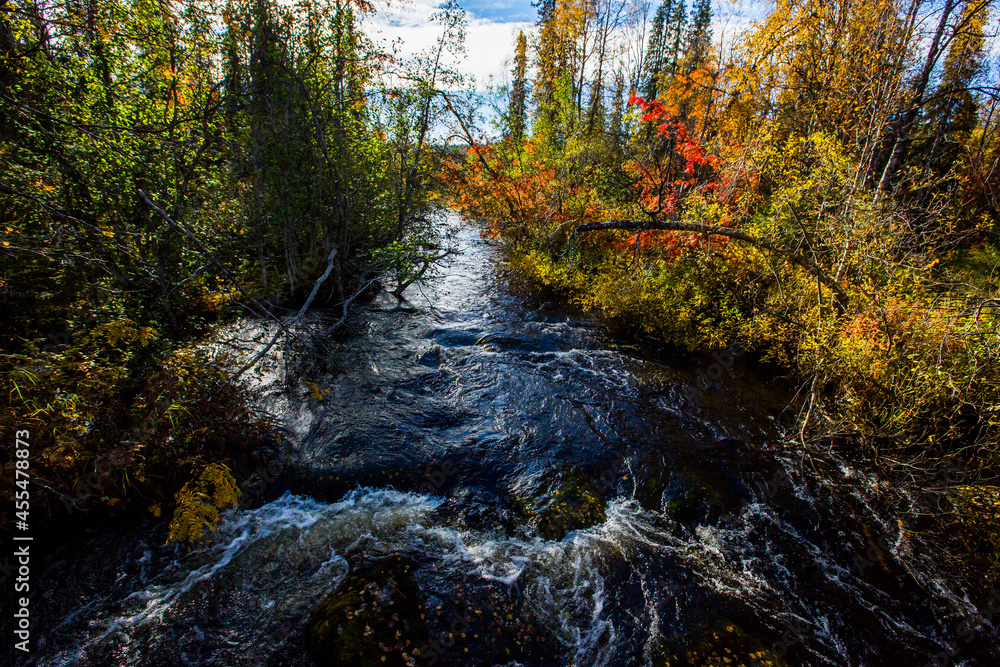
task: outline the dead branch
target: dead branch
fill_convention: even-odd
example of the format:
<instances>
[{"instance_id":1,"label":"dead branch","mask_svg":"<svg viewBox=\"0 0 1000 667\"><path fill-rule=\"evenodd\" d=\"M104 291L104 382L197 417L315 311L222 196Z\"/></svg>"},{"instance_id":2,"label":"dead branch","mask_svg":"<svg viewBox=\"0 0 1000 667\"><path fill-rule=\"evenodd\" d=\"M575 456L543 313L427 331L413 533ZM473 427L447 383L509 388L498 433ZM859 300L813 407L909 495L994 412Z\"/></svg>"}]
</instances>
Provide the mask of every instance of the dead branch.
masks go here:
<instances>
[{"instance_id":1,"label":"dead branch","mask_svg":"<svg viewBox=\"0 0 1000 667\"><path fill-rule=\"evenodd\" d=\"M337 249L333 248L330 253L325 271L315 283L308 298L295 316L289 321L288 326L298 323L307 311L319 291L320 287L324 283L331 273L334 267L334 261L337 254ZM282 332L287 332L287 327L279 327L270 341L257 355L235 373L233 379L236 380L245 372L251 368L262 359L277 341Z\"/></svg>"},{"instance_id":2,"label":"dead branch","mask_svg":"<svg viewBox=\"0 0 1000 667\"><path fill-rule=\"evenodd\" d=\"M454 249L448 249L443 252L432 255L423 256L419 258L422 263L422 265L418 272L414 274L411 278L399 284L391 293L394 296L398 299L402 299L403 292L412 284L421 278L432 264L440 260L449 255L457 253Z\"/></svg>"},{"instance_id":3,"label":"dead branch","mask_svg":"<svg viewBox=\"0 0 1000 667\"><path fill-rule=\"evenodd\" d=\"M352 295L341 304L343 309L341 318L323 333L323 336L327 336L344 324L348 316L348 309L351 303L357 298L369 287L383 278L383 274L379 274L374 278L361 285Z\"/></svg>"}]
</instances>

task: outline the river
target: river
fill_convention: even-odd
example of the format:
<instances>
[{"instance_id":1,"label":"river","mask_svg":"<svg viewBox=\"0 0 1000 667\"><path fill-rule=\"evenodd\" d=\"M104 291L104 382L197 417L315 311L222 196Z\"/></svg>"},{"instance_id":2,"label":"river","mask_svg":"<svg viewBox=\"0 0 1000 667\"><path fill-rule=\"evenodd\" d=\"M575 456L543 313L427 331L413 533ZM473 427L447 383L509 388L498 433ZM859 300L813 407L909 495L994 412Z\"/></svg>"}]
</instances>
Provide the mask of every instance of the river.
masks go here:
<instances>
[{"instance_id":1,"label":"river","mask_svg":"<svg viewBox=\"0 0 1000 667\"><path fill-rule=\"evenodd\" d=\"M788 380L733 355L683 355L617 341L594 318L515 295L497 275L498 251L469 227L459 227L454 239L462 253L445 260L437 275L411 287L402 308L386 294L360 310L335 347L342 373L313 373L288 390L259 377L261 401L281 418L290 454L276 465L260 502L226 512L210 546L190 553L164 543L163 523L151 519L73 537L38 565L37 648L30 662L41 665L310 665L302 644L306 616L353 568L394 553L412 558L430 636L452 638L423 648L415 664L468 665L853 665L998 664L998 634L976 610L982 593L935 576L936 555L906 535L871 475L837 457L786 446L779 425L793 420L784 410L795 388Z\"/></svg>"}]
</instances>

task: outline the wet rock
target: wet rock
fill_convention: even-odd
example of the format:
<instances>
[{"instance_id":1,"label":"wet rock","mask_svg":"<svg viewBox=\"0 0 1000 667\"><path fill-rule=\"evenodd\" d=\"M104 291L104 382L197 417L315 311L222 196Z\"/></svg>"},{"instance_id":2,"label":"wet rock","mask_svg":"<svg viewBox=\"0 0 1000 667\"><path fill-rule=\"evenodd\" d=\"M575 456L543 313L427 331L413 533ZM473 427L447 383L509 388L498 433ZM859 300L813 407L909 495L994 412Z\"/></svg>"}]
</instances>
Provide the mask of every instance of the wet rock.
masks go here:
<instances>
[{"instance_id":1,"label":"wet rock","mask_svg":"<svg viewBox=\"0 0 1000 667\"><path fill-rule=\"evenodd\" d=\"M701 524L712 523L711 518L721 513L718 493L709 485L697 486L679 474L671 473L662 488L661 503L660 511L677 522L691 527Z\"/></svg>"},{"instance_id":2,"label":"wet rock","mask_svg":"<svg viewBox=\"0 0 1000 667\"><path fill-rule=\"evenodd\" d=\"M547 485L547 489L539 495L517 498L516 503L522 512L527 515L541 537L551 540L561 540L568 532L587 528L603 523L606 519L603 500L598 486L593 478L578 469L569 469L563 471Z\"/></svg>"},{"instance_id":3,"label":"wet rock","mask_svg":"<svg viewBox=\"0 0 1000 667\"><path fill-rule=\"evenodd\" d=\"M433 368L436 368L442 364L446 359L446 354L443 348L439 345L435 344L420 356L417 362L420 365Z\"/></svg>"},{"instance_id":4,"label":"wet rock","mask_svg":"<svg viewBox=\"0 0 1000 667\"><path fill-rule=\"evenodd\" d=\"M779 639L768 644L750 629L742 627L727 619L721 618L710 623L691 629L688 633L667 639L662 645L664 663L668 665L685 665L691 667L705 667L717 665L749 665L755 667L787 667L788 663L781 657L787 654L797 655L805 634L813 630L806 622L792 623L784 628ZM771 634L762 628L761 632Z\"/></svg>"},{"instance_id":5,"label":"wet rock","mask_svg":"<svg viewBox=\"0 0 1000 667\"><path fill-rule=\"evenodd\" d=\"M427 632L419 590L411 574L416 564L402 556L393 556L351 572L336 590L329 595L310 615L306 630L306 645L309 655L321 667L400 667L414 665L419 658L419 647L426 644Z\"/></svg>"},{"instance_id":6,"label":"wet rock","mask_svg":"<svg viewBox=\"0 0 1000 667\"><path fill-rule=\"evenodd\" d=\"M553 635L532 610L529 599L519 593L515 587L476 576L454 583L453 590L459 594L450 599L432 598L427 609L428 624L430 639L426 646L421 646L417 665L438 665L442 667L464 667L474 665L557 665L565 663L566 646Z\"/></svg>"}]
</instances>

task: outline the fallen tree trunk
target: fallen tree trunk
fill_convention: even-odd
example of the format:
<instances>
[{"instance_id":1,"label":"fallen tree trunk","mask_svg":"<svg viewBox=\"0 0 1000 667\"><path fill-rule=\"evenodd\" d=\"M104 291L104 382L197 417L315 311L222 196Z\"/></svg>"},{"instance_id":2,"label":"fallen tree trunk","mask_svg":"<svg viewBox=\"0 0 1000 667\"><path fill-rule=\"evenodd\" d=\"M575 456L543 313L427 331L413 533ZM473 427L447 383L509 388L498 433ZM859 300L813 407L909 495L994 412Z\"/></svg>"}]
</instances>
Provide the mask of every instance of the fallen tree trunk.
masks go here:
<instances>
[{"instance_id":1,"label":"fallen tree trunk","mask_svg":"<svg viewBox=\"0 0 1000 667\"><path fill-rule=\"evenodd\" d=\"M442 259L447 256L455 253L454 249L448 249L434 255L423 256L419 258L422 263L421 268L413 275L409 279L400 282L396 288L391 293L392 295L401 300L404 291L412 284L421 278L432 264Z\"/></svg>"},{"instance_id":2,"label":"fallen tree trunk","mask_svg":"<svg viewBox=\"0 0 1000 667\"><path fill-rule=\"evenodd\" d=\"M258 363L269 351L277 341L281 333L287 333L290 326L299 322L305 314L322 286L333 270L337 251L335 246L329 254L326 268L324 272L315 283L306 301L298 312L287 325L280 325L269 343L248 362L235 373L232 380L237 380L248 370Z\"/></svg>"},{"instance_id":3,"label":"fallen tree trunk","mask_svg":"<svg viewBox=\"0 0 1000 667\"><path fill-rule=\"evenodd\" d=\"M849 305L851 299L842 286L815 263L798 253L766 239L760 238L736 229L724 226L670 221L657 221L613 220L604 222L578 225L574 228L573 235L583 232L612 230L637 231L657 230L662 231L683 231L715 236L721 236L745 242L754 246L785 257L789 261L803 268L834 293L838 313L843 313Z\"/></svg>"}]
</instances>

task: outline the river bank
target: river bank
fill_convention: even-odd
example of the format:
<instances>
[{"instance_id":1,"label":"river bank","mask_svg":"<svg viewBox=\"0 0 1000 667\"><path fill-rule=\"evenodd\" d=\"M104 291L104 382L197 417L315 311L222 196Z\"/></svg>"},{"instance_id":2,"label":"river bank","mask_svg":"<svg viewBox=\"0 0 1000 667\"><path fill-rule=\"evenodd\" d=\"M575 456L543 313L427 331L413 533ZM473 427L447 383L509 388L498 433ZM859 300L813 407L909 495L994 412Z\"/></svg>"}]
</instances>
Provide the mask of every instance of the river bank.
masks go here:
<instances>
[{"instance_id":1,"label":"river bank","mask_svg":"<svg viewBox=\"0 0 1000 667\"><path fill-rule=\"evenodd\" d=\"M440 276L426 280L402 309L393 298L376 298L338 345L339 374L313 372L288 390L262 386L258 395L282 419L288 446L253 504L225 513L210 545L190 553L164 544L166 524L150 520L97 531L46 555L39 584L37 664L309 664L305 633L310 612L352 572L396 553L408 558L429 636L453 640L425 646L423 664L705 664L731 656L735 664L865 664L889 660L922 665L957 647L956 664L990 664L1000 643L979 611L989 602L980 587L943 575L937 553L901 531L875 477L841 459L784 447L778 429L789 391L737 358L718 380L720 361L709 356L660 356L616 343L592 318L527 304L496 279L496 250L466 227L458 236L462 254L446 260ZM533 629L523 637L507 632L514 627Z\"/></svg>"}]
</instances>

